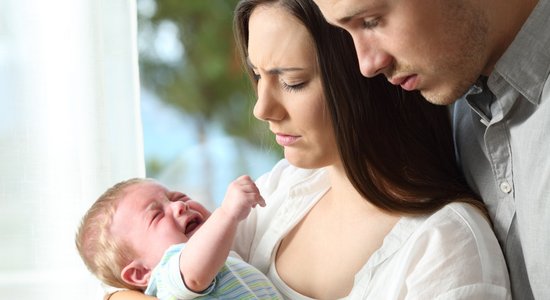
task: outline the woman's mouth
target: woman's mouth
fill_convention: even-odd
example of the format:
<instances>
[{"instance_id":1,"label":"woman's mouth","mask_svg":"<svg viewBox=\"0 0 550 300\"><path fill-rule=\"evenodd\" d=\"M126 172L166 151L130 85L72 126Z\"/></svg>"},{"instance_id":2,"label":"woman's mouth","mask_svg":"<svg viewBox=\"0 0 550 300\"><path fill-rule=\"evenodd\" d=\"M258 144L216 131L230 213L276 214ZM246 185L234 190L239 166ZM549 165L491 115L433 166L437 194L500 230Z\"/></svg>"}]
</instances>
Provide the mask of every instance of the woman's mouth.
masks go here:
<instances>
[{"instance_id":1,"label":"woman's mouth","mask_svg":"<svg viewBox=\"0 0 550 300\"><path fill-rule=\"evenodd\" d=\"M276 134L276 141L279 145L284 146L289 146L295 143L300 137L301 136L295 136L283 134Z\"/></svg>"}]
</instances>

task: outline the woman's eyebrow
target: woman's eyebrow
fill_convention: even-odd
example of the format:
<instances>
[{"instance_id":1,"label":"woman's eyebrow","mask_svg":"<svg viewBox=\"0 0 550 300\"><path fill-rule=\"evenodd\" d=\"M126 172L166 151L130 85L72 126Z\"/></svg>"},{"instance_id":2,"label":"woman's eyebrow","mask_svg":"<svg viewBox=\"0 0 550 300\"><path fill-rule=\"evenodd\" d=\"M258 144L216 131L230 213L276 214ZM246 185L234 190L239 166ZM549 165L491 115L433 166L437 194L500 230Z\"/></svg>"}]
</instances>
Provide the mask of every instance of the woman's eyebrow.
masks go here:
<instances>
[{"instance_id":1,"label":"woman's eyebrow","mask_svg":"<svg viewBox=\"0 0 550 300\"><path fill-rule=\"evenodd\" d=\"M266 70L267 73L275 75L287 72L292 72L301 71L305 70L305 68L297 67L277 67L275 68L274 68ZM247 62L248 66L252 69L257 69L257 67L252 64L248 58L247 57Z\"/></svg>"},{"instance_id":2,"label":"woman's eyebrow","mask_svg":"<svg viewBox=\"0 0 550 300\"><path fill-rule=\"evenodd\" d=\"M300 71L304 70L304 68L294 67L277 67L266 71L270 74L274 74L274 75L283 73L288 72L293 72Z\"/></svg>"}]
</instances>

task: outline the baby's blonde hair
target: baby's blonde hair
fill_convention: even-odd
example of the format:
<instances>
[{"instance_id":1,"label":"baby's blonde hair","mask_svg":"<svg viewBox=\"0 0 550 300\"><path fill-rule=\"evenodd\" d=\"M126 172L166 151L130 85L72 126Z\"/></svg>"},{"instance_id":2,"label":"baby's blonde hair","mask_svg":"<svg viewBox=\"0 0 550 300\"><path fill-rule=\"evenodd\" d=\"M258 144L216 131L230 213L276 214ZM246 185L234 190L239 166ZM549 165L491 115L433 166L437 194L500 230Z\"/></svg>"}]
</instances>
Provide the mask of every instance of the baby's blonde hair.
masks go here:
<instances>
[{"instance_id":1,"label":"baby's blonde hair","mask_svg":"<svg viewBox=\"0 0 550 300\"><path fill-rule=\"evenodd\" d=\"M113 237L110 230L113 218L118 204L120 200L124 195L124 190L129 186L143 182L148 180L141 178L133 178L128 180L117 183L102 194L91 207L84 216L77 232L75 240L78 251L88 269L104 283L114 287L127 288L136 290L138 287L127 284L121 277L121 272L124 267L130 263L135 255L133 249L119 239Z\"/></svg>"}]
</instances>

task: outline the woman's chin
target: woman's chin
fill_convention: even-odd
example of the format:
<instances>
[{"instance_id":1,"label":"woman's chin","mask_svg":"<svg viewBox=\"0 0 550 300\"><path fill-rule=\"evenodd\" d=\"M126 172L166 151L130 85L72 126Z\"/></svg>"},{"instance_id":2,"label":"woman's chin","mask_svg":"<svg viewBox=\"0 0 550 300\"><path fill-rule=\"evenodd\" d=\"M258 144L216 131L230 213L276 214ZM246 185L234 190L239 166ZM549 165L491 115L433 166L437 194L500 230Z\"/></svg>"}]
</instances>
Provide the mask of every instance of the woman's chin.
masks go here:
<instances>
[{"instance_id":1,"label":"woman's chin","mask_svg":"<svg viewBox=\"0 0 550 300\"><path fill-rule=\"evenodd\" d=\"M311 157L298 156L294 155L288 155L285 151L285 159L292 165L299 168L306 169L314 169L321 168L326 166L326 164L323 164L318 161L312 160Z\"/></svg>"}]
</instances>

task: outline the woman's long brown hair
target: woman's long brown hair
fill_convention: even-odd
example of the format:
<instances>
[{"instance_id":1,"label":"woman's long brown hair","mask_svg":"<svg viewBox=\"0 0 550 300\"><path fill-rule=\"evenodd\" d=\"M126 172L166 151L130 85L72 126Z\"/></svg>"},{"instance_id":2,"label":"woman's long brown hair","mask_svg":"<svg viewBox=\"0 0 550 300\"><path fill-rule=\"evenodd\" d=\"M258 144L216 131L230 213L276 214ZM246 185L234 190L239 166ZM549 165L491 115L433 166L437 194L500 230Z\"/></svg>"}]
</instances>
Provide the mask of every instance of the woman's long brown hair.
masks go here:
<instances>
[{"instance_id":1,"label":"woman's long brown hair","mask_svg":"<svg viewBox=\"0 0 550 300\"><path fill-rule=\"evenodd\" d=\"M468 187L456 164L449 115L446 107L430 104L417 92L408 92L390 84L382 75L372 78L365 78L360 73L352 39L348 33L327 23L316 5L310 0L242 0L237 5L234 18L234 33L244 66L248 55L249 19L252 12L258 5L279 5L303 23L312 36L314 42L326 100L331 116L339 152L348 177L355 187L367 200L385 211L408 215L431 213L451 202L458 201L469 203L485 211L483 204ZM252 81L256 83L251 69L247 68Z\"/></svg>"}]
</instances>

